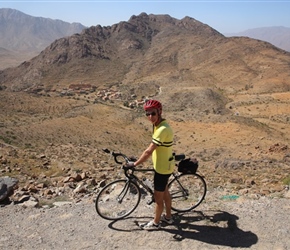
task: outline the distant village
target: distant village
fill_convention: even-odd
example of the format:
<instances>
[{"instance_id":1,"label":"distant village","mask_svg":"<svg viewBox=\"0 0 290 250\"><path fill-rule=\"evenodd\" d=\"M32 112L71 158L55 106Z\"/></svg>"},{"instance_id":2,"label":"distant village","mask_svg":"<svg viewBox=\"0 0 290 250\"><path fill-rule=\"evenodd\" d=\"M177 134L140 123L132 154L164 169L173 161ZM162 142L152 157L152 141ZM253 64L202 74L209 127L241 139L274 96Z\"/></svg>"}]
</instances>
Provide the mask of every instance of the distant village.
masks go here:
<instances>
[{"instance_id":1,"label":"distant village","mask_svg":"<svg viewBox=\"0 0 290 250\"><path fill-rule=\"evenodd\" d=\"M97 91L97 87L93 85L89 84L86 84L80 83L78 84L72 84L67 88L63 88L61 92L60 91L60 96L76 96L74 95L82 96L86 97L88 101L92 101L95 103L99 101L118 101L116 100L122 101L122 93L119 91L114 90L110 88L108 88L102 89ZM141 107L144 103L145 99L139 100L136 99L137 95L131 95L130 98L131 101L128 101L128 100L124 102L124 106L131 108Z\"/></svg>"}]
</instances>

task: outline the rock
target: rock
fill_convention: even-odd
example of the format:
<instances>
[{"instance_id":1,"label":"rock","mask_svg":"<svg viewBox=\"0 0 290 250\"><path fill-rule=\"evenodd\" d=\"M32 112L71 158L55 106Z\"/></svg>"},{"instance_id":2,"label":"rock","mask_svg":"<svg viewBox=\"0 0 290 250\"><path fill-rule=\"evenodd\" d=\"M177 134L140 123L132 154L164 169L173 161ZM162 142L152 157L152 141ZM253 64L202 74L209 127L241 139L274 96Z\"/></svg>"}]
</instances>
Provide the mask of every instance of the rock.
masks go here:
<instances>
[{"instance_id":1,"label":"rock","mask_svg":"<svg viewBox=\"0 0 290 250\"><path fill-rule=\"evenodd\" d=\"M39 201L34 197L29 195L25 195L23 196L19 199L18 203L24 207L38 207L39 205Z\"/></svg>"},{"instance_id":2,"label":"rock","mask_svg":"<svg viewBox=\"0 0 290 250\"><path fill-rule=\"evenodd\" d=\"M101 188L105 186L106 185L106 181L105 180L101 180L103 181L100 181L99 186Z\"/></svg>"},{"instance_id":3,"label":"rock","mask_svg":"<svg viewBox=\"0 0 290 250\"><path fill-rule=\"evenodd\" d=\"M0 202L6 199L13 194L14 190L16 187L18 183L18 180L14 178L6 176L7 177L1 177L0 180Z\"/></svg>"},{"instance_id":4,"label":"rock","mask_svg":"<svg viewBox=\"0 0 290 250\"><path fill-rule=\"evenodd\" d=\"M44 183L40 183L35 186L39 189L47 188L46 187L48 186Z\"/></svg>"},{"instance_id":5,"label":"rock","mask_svg":"<svg viewBox=\"0 0 290 250\"><path fill-rule=\"evenodd\" d=\"M285 193L284 197L286 198L289 198L290 200L290 190L289 190Z\"/></svg>"},{"instance_id":6,"label":"rock","mask_svg":"<svg viewBox=\"0 0 290 250\"><path fill-rule=\"evenodd\" d=\"M63 183L67 183L73 181L73 178L69 176L67 177L65 177L63 181Z\"/></svg>"},{"instance_id":7,"label":"rock","mask_svg":"<svg viewBox=\"0 0 290 250\"><path fill-rule=\"evenodd\" d=\"M22 206L27 207L38 207L39 206L39 202L37 200L33 199L29 199L29 200L23 203L22 202Z\"/></svg>"},{"instance_id":8,"label":"rock","mask_svg":"<svg viewBox=\"0 0 290 250\"><path fill-rule=\"evenodd\" d=\"M43 194L46 196L53 195L53 191L51 189L47 189L43 191Z\"/></svg>"},{"instance_id":9,"label":"rock","mask_svg":"<svg viewBox=\"0 0 290 250\"><path fill-rule=\"evenodd\" d=\"M82 178L80 174L77 173L71 176L71 179L72 177L74 181L78 182L82 180Z\"/></svg>"},{"instance_id":10,"label":"rock","mask_svg":"<svg viewBox=\"0 0 290 250\"><path fill-rule=\"evenodd\" d=\"M5 158L0 157L2 158L0 158L0 162L3 166L4 165L8 163L8 160Z\"/></svg>"},{"instance_id":11,"label":"rock","mask_svg":"<svg viewBox=\"0 0 290 250\"><path fill-rule=\"evenodd\" d=\"M74 190L73 192L76 193L86 193L87 190L84 184L82 183L80 183Z\"/></svg>"},{"instance_id":12,"label":"rock","mask_svg":"<svg viewBox=\"0 0 290 250\"><path fill-rule=\"evenodd\" d=\"M72 202L68 201L57 201L59 202L54 202L53 205L57 207L59 207L65 205L69 205L74 204Z\"/></svg>"},{"instance_id":13,"label":"rock","mask_svg":"<svg viewBox=\"0 0 290 250\"><path fill-rule=\"evenodd\" d=\"M243 179L241 178L235 177L237 178L234 178L230 179L230 183L233 183L238 184L239 182L239 184L243 183Z\"/></svg>"},{"instance_id":14,"label":"rock","mask_svg":"<svg viewBox=\"0 0 290 250\"><path fill-rule=\"evenodd\" d=\"M289 153L285 154L285 156L283 158L284 162L290 163L290 153Z\"/></svg>"},{"instance_id":15,"label":"rock","mask_svg":"<svg viewBox=\"0 0 290 250\"><path fill-rule=\"evenodd\" d=\"M37 193L39 191L37 187L33 184L30 184L28 187L28 191L33 193Z\"/></svg>"},{"instance_id":16,"label":"rock","mask_svg":"<svg viewBox=\"0 0 290 250\"><path fill-rule=\"evenodd\" d=\"M87 174L83 172L81 175L81 180L83 180L87 178L88 178Z\"/></svg>"}]
</instances>

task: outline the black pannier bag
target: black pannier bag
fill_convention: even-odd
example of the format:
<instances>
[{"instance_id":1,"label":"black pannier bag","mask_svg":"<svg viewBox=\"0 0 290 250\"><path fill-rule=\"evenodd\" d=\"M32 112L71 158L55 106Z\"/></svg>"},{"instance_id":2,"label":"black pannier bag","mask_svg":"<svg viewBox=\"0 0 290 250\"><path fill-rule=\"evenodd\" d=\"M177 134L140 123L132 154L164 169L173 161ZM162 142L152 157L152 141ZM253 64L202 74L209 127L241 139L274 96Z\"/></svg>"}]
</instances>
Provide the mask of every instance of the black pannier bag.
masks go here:
<instances>
[{"instance_id":1,"label":"black pannier bag","mask_svg":"<svg viewBox=\"0 0 290 250\"><path fill-rule=\"evenodd\" d=\"M196 173L198 166L198 162L196 158L187 158L185 159L180 161L177 166L178 167L178 171L182 173Z\"/></svg>"}]
</instances>

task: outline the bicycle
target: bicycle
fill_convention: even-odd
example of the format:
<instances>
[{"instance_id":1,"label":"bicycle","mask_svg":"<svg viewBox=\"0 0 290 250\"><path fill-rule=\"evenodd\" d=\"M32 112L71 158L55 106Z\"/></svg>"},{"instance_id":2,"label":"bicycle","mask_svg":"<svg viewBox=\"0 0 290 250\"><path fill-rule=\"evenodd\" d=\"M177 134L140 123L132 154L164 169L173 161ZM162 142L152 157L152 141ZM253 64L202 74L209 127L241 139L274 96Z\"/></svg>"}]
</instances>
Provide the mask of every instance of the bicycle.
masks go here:
<instances>
[{"instance_id":1,"label":"bicycle","mask_svg":"<svg viewBox=\"0 0 290 250\"><path fill-rule=\"evenodd\" d=\"M103 219L112 220L116 220L124 218L132 213L140 203L142 190L144 191L152 197L147 203L149 205L155 201L153 196L154 192L152 188L146 184L144 180L136 176L135 172L152 172L155 170L148 168L144 169L133 167L127 167L126 164L132 159L121 153L112 152L108 149L104 149L104 152L112 155L117 164L121 164L126 178L116 180L104 186L97 195L95 202L95 207L97 212ZM207 189L206 183L203 177L196 173L181 173L174 171L168 185L172 200L172 210L178 212L189 212L201 204L205 197ZM186 158L184 154L183 154L173 156L175 161L180 161ZM121 156L122 161L119 160Z\"/></svg>"}]
</instances>

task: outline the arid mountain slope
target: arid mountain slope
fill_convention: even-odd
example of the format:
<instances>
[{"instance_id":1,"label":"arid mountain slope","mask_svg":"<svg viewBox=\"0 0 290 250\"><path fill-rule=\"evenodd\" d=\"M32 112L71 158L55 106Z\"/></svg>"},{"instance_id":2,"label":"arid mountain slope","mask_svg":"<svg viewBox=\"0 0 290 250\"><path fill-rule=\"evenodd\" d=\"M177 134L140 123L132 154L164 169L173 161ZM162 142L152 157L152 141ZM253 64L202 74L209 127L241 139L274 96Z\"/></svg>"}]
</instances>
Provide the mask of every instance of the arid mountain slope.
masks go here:
<instances>
[{"instance_id":1,"label":"arid mountain slope","mask_svg":"<svg viewBox=\"0 0 290 250\"><path fill-rule=\"evenodd\" d=\"M23 52L13 51L0 47L0 60L1 58L0 65L0 70L2 70L11 67L15 67L17 66L23 62L30 59L39 54L40 53L36 51L34 52Z\"/></svg>"},{"instance_id":2,"label":"arid mountain slope","mask_svg":"<svg viewBox=\"0 0 290 250\"><path fill-rule=\"evenodd\" d=\"M9 67L17 66L22 62L28 60L37 55L50 44L57 39L81 32L86 27L78 23L69 23L58 20L53 20L49 18L38 17L34 17L13 9L5 8L0 8L0 47L10 51L10 54L0 54L0 70Z\"/></svg>"},{"instance_id":3,"label":"arid mountain slope","mask_svg":"<svg viewBox=\"0 0 290 250\"><path fill-rule=\"evenodd\" d=\"M23 51L34 51L38 50L39 52L42 50L52 42L58 38L72 35L72 34L81 32L85 27L79 23L69 23L59 20L53 20L49 18L38 17L34 17L23 13L17 10L6 8L2 8L0 11L0 47L2 47L10 50Z\"/></svg>"},{"instance_id":4,"label":"arid mountain slope","mask_svg":"<svg viewBox=\"0 0 290 250\"><path fill-rule=\"evenodd\" d=\"M59 89L73 83L80 82L97 86L110 85L118 82L123 84L137 87L141 84L155 83L159 85L184 84L191 86L207 86L221 88L232 93L239 92L251 87L251 92L260 93L260 86L267 84L268 91L278 92L288 90L289 86L289 76L288 72L290 60L290 53L278 49L268 43L246 38L227 38L208 26L188 17L179 20L166 16L148 15L144 13L138 16L133 16L128 22L124 22L108 27L95 26L85 30L81 34L77 34L67 38L62 38L54 42L36 57L14 69L8 69L0 73L0 80L1 84L12 90L27 90L41 86L48 91L50 88ZM142 91L140 95L147 95Z\"/></svg>"},{"instance_id":5,"label":"arid mountain slope","mask_svg":"<svg viewBox=\"0 0 290 250\"><path fill-rule=\"evenodd\" d=\"M229 34L224 34L227 36L244 36L269 42L274 45L278 47L287 51L290 51L290 28L288 27L279 26L276 26L272 27L266 27L251 29L242 32Z\"/></svg>"}]
</instances>

